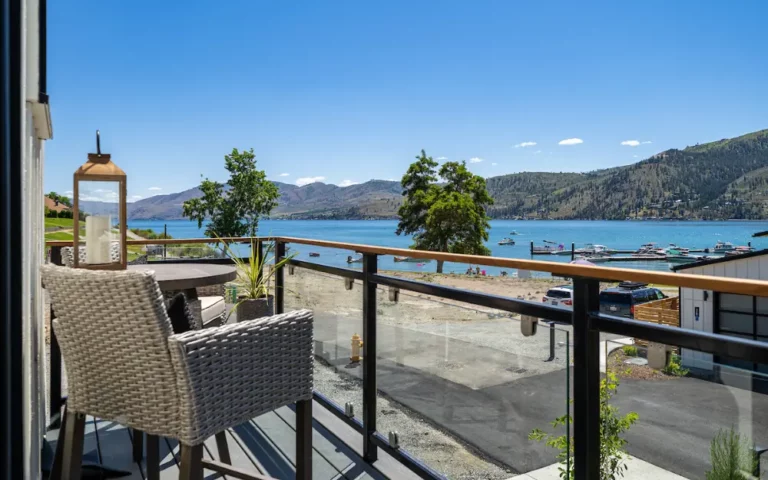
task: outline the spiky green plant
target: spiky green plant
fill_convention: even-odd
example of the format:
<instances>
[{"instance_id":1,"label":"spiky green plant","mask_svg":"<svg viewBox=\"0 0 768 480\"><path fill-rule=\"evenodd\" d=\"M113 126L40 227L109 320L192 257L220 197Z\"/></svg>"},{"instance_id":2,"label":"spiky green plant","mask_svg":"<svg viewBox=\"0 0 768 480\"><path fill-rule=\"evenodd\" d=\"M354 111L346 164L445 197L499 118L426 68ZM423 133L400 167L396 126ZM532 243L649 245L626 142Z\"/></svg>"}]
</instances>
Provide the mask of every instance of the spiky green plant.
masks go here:
<instances>
[{"instance_id":1,"label":"spiky green plant","mask_svg":"<svg viewBox=\"0 0 768 480\"><path fill-rule=\"evenodd\" d=\"M710 452L711 469L706 474L706 480L739 480L759 478L752 475L758 468L758 460L754 454L754 446L747 436L737 433L732 426L729 430L721 429L711 441Z\"/></svg>"}]
</instances>

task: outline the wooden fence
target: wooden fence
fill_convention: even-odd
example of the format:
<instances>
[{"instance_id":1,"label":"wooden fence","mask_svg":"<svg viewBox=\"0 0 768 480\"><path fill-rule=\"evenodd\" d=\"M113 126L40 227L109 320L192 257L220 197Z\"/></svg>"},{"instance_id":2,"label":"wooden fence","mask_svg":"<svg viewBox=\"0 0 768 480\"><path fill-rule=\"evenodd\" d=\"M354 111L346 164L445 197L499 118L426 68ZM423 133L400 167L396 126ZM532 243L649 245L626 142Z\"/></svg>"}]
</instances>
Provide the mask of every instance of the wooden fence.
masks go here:
<instances>
[{"instance_id":1,"label":"wooden fence","mask_svg":"<svg viewBox=\"0 0 768 480\"><path fill-rule=\"evenodd\" d=\"M680 327L679 297L671 297L660 300L658 300L635 306L634 318L637 320L677 327ZM647 342L635 339L635 342L640 345L647 346Z\"/></svg>"}]
</instances>

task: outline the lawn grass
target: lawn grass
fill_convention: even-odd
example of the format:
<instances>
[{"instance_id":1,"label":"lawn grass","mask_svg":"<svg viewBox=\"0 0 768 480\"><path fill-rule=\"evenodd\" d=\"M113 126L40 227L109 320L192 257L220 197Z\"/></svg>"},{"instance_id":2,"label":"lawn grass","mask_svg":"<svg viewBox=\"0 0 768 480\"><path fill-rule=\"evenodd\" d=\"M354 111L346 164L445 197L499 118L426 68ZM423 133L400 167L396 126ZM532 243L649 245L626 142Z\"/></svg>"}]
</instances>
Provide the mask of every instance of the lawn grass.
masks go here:
<instances>
[{"instance_id":1,"label":"lawn grass","mask_svg":"<svg viewBox=\"0 0 768 480\"><path fill-rule=\"evenodd\" d=\"M49 232L45 234L45 240L54 241L68 241L66 240L73 241L73 236L72 232Z\"/></svg>"},{"instance_id":2,"label":"lawn grass","mask_svg":"<svg viewBox=\"0 0 768 480\"><path fill-rule=\"evenodd\" d=\"M55 218L45 217L45 227L66 227L73 228L73 219L65 218Z\"/></svg>"}]
</instances>

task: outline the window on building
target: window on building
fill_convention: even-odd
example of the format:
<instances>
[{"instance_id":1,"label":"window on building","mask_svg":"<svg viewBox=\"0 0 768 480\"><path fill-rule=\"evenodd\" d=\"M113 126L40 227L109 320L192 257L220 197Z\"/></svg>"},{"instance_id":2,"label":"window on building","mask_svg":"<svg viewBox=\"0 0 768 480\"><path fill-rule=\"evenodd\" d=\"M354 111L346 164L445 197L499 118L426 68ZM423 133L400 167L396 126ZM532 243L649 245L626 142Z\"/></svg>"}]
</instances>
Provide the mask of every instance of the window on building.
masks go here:
<instances>
[{"instance_id":1,"label":"window on building","mask_svg":"<svg viewBox=\"0 0 768 480\"><path fill-rule=\"evenodd\" d=\"M768 298L723 293L717 295L715 306L716 311L715 332L727 335L764 342L768 342ZM722 358L718 359L718 363L726 364L734 367L754 370L764 373L768 373L768 366L760 364L755 364Z\"/></svg>"}]
</instances>

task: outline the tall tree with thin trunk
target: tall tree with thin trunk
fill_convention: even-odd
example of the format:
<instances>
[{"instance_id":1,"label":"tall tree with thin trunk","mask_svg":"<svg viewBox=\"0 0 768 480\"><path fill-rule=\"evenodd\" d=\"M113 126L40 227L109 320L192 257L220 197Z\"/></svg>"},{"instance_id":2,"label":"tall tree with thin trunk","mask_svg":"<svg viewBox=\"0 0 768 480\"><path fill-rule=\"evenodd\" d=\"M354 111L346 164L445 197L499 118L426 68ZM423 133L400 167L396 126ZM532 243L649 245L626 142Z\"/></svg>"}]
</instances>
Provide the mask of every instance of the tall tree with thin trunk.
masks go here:
<instances>
[{"instance_id":1,"label":"tall tree with thin trunk","mask_svg":"<svg viewBox=\"0 0 768 480\"><path fill-rule=\"evenodd\" d=\"M268 215L277 204L279 192L274 183L268 180L264 171L256 169L256 160L252 149L240 152L235 147L230 154L224 157L226 169L231 176L226 185L206 178L201 183L202 197L191 199L183 203L183 215L198 222L199 228L207 218L209 222L204 234L210 238L227 237L257 236L258 221L261 216Z\"/></svg>"},{"instance_id":2,"label":"tall tree with thin trunk","mask_svg":"<svg viewBox=\"0 0 768 480\"><path fill-rule=\"evenodd\" d=\"M485 180L467 170L465 162L446 162L438 169L438 163L430 157L422 150L416 161L410 165L401 182L405 199L398 212L400 219L396 234L413 235L412 249L479 255L490 255L490 250L483 244L488 240L489 218L486 213L486 207L494 203L487 191ZM443 261L437 261L437 273L443 273Z\"/></svg>"}]
</instances>

